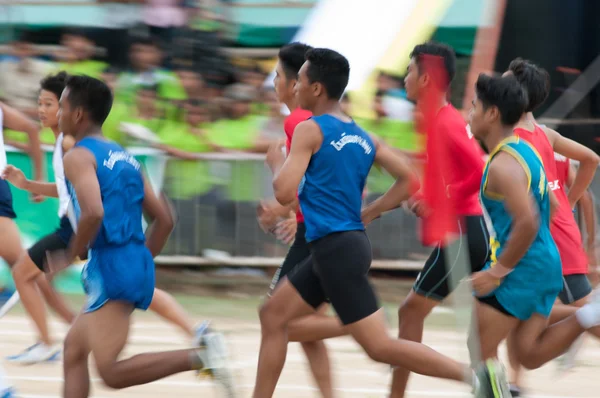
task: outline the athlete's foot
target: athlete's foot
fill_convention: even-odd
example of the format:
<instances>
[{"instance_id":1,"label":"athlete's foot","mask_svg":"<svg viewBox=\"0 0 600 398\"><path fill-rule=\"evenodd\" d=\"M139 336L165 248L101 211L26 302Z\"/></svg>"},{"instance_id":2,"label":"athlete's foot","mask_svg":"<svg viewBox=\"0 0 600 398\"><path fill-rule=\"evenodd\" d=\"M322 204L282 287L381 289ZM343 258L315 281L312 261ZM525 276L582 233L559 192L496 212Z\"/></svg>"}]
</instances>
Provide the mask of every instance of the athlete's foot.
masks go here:
<instances>
[{"instance_id":1,"label":"athlete's foot","mask_svg":"<svg viewBox=\"0 0 600 398\"><path fill-rule=\"evenodd\" d=\"M583 339L584 335L581 335L569 348L563 355L557 358L558 364L558 369L561 374L567 372L575 367L576 358L583 344Z\"/></svg>"},{"instance_id":2,"label":"athlete's foot","mask_svg":"<svg viewBox=\"0 0 600 398\"><path fill-rule=\"evenodd\" d=\"M586 330L590 329L596 326L600 326L600 289L596 289L590 296L588 303L581 308L577 310L576 315L578 321L582 327Z\"/></svg>"},{"instance_id":3,"label":"athlete's foot","mask_svg":"<svg viewBox=\"0 0 600 398\"><path fill-rule=\"evenodd\" d=\"M490 359L475 368L475 376L473 393L475 398L511 398L511 394L504 367L499 361Z\"/></svg>"},{"instance_id":4,"label":"athlete's foot","mask_svg":"<svg viewBox=\"0 0 600 398\"><path fill-rule=\"evenodd\" d=\"M61 351L58 347L49 346L42 343L37 343L30 347L29 347L19 354L7 357L7 361L17 364L24 365L30 365L39 363L56 361L60 359Z\"/></svg>"},{"instance_id":5,"label":"athlete's foot","mask_svg":"<svg viewBox=\"0 0 600 398\"><path fill-rule=\"evenodd\" d=\"M214 331L209 328L209 323L205 321L201 325L196 328L196 335L194 339L195 345L198 349L198 354L203 364L203 368L199 371L199 375L204 375L212 378L221 385L227 398L232 398L236 397L234 379L228 363L228 351L224 336L220 333Z\"/></svg>"}]
</instances>

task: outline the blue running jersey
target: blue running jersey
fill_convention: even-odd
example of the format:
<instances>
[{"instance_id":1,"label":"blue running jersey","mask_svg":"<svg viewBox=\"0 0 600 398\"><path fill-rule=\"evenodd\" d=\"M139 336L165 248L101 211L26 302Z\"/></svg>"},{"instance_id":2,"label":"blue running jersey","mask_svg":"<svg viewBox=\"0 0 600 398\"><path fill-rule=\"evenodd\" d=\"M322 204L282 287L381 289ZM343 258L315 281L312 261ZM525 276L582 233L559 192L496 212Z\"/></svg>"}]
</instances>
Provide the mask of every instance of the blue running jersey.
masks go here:
<instances>
[{"instance_id":1,"label":"blue running jersey","mask_svg":"<svg viewBox=\"0 0 600 398\"><path fill-rule=\"evenodd\" d=\"M561 261L558 250L550 232L550 200L547 180L541 158L534 148L524 140L512 135L503 141L490 155L484 170L483 179L480 192L482 203L493 228L491 232L491 261L485 268L493 267L511 233L512 217L506 210L501 196L485 192L490 161L500 152L504 152L512 156L521 164L527 175L529 183L529 191L537 205L540 224L535 240L513 270L493 293L504 308L519 319L525 320L535 313L548 317L555 300L563 286Z\"/></svg>"},{"instance_id":2,"label":"blue running jersey","mask_svg":"<svg viewBox=\"0 0 600 398\"><path fill-rule=\"evenodd\" d=\"M142 226L142 206L144 198L144 182L138 161L118 144L101 138L87 137L78 142L75 146L85 148L95 156L97 167L96 172L99 184L104 211L104 216L99 233L91 244L88 259L82 272L82 281L87 297L87 302L84 312L95 312L110 300L130 303L136 308L146 310L152 301L155 284L155 268L152 255L145 245L145 238ZM67 185L77 220L80 215L79 203L71 183L67 180Z\"/></svg>"},{"instance_id":3,"label":"blue running jersey","mask_svg":"<svg viewBox=\"0 0 600 398\"><path fill-rule=\"evenodd\" d=\"M362 197L367 177L374 161L376 148L369 135L353 121L346 123L330 115L312 116L312 118L319 126L323 136L322 144L319 150L313 154L298 190L300 206L305 219L307 243L313 241L335 232L358 230L365 230L361 219Z\"/></svg>"},{"instance_id":4,"label":"blue running jersey","mask_svg":"<svg viewBox=\"0 0 600 398\"><path fill-rule=\"evenodd\" d=\"M142 243L146 241L142 226L142 206L144 198L144 183L139 162L119 145L106 139L93 137L87 137L76 143L75 147L83 147L90 151L95 157L97 165L97 175L101 193L104 210L104 217L100 231L90 248L94 249L110 246L120 246L135 242ZM67 181L68 190L72 200L77 220L79 220L80 210L76 195L71 183Z\"/></svg>"}]
</instances>

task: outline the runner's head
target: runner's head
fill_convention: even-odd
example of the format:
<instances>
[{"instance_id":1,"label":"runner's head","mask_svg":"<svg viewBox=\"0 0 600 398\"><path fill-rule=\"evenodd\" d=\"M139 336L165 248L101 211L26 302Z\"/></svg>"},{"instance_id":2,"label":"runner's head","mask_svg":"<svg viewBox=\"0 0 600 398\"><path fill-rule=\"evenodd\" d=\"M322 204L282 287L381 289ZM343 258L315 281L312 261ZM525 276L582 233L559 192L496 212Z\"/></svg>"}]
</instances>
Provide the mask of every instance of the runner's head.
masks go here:
<instances>
[{"instance_id":1,"label":"runner's head","mask_svg":"<svg viewBox=\"0 0 600 398\"><path fill-rule=\"evenodd\" d=\"M65 88L61 96L59 106L59 127L64 134L75 136L82 134L94 127L101 127L110 112L113 99L110 88L103 82L97 79L84 75L75 75L68 78Z\"/></svg>"},{"instance_id":2,"label":"runner's head","mask_svg":"<svg viewBox=\"0 0 600 398\"><path fill-rule=\"evenodd\" d=\"M299 71L298 78L295 88L296 97L300 106L304 109L312 111L316 104L331 101L339 102L345 90L349 80L350 68L348 60L342 55L334 50L322 48L316 48L307 52L305 62Z\"/></svg>"},{"instance_id":3,"label":"runner's head","mask_svg":"<svg viewBox=\"0 0 600 398\"><path fill-rule=\"evenodd\" d=\"M530 61L519 58L515 58L510 64L504 75L513 74L526 91L529 100L529 104L525 112L532 112L538 108L548 97L550 89L550 77L547 71Z\"/></svg>"},{"instance_id":4,"label":"runner's head","mask_svg":"<svg viewBox=\"0 0 600 398\"><path fill-rule=\"evenodd\" d=\"M454 50L450 47L443 44L432 42L416 45L410 55L410 60L404 82L405 87L408 99L415 101L419 99L424 88L434 88L440 91L447 92L455 75L456 69L456 58Z\"/></svg>"},{"instance_id":5,"label":"runner's head","mask_svg":"<svg viewBox=\"0 0 600 398\"><path fill-rule=\"evenodd\" d=\"M278 61L275 72L274 86L277 97L280 102L286 103L294 97L294 87L298 78L298 74L301 67L305 61L306 54L312 47L303 43L295 42L282 47L278 54Z\"/></svg>"},{"instance_id":6,"label":"runner's head","mask_svg":"<svg viewBox=\"0 0 600 398\"><path fill-rule=\"evenodd\" d=\"M48 128L56 128L58 125L58 119L57 115L59 107L59 100L65 87L68 76L66 72L59 72L59 73L45 77L40 83L40 92L38 98L38 116L43 127Z\"/></svg>"},{"instance_id":7,"label":"runner's head","mask_svg":"<svg viewBox=\"0 0 600 398\"><path fill-rule=\"evenodd\" d=\"M492 130L497 130L501 128L511 127L517 123L527 107L527 96L524 90L518 81L514 76L492 77L481 73L476 83L476 97L473 101L473 106L470 113L470 125L471 131L476 138L480 140L484 140Z\"/></svg>"}]
</instances>

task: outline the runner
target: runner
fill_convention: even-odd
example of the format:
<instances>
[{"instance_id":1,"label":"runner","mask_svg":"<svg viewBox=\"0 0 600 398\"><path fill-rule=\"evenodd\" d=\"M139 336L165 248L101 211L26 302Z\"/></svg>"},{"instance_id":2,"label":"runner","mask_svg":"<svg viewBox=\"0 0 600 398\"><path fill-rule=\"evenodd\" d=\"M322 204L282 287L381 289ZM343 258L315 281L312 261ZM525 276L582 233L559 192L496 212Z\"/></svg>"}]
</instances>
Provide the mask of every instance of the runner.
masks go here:
<instances>
[{"instance_id":1,"label":"runner","mask_svg":"<svg viewBox=\"0 0 600 398\"><path fill-rule=\"evenodd\" d=\"M587 190L592 181L600 159L592 150L547 128L538 126L532 114L547 98L550 88L550 79L548 73L531 62L517 58L511 62L505 75L514 75L528 94L529 103L525 112L515 127L515 134L529 142L541 156L549 183L549 189L554 192L560 205L552 219L551 232L560 254L563 273L563 289L558 296L562 304L580 307L584 304L592 291L592 287L587 277L588 269L588 257L584 249L580 231L572 211L576 203ZM514 396L520 396L520 367L518 363L513 335L508 340L509 356L513 370L511 381L511 391ZM568 176L568 162L559 174L556 159L556 155L568 160L567 156L580 162L580 168L567 195L565 188ZM559 321L572 314L575 309L568 309L557 302L548 321L552 324Z\"/></svg>"},{"instance_id":2,"label":"runner","mask_svg":"<svg viewBox=\"0 0 600 398\"><path fill-rule=\"evenodd\" d=\"M435 246L415 282L412 290L399 308L399 339L422 342L425 317L455 289L451 282L453 267L458 280L465 277L456 265L459 258L449 252L448 246L438 241L428 241L428 233L435 228L434 224L448 218L449 212L457 216L458 220L451 220L459 237L455 243L460 247L467 246L470 272L480 271L489 259L489 237L478 196L483 167L483 152L468 130L463 117L447 100L449 87L455 73L455 53L450 47L437 43L429 42L415 46L411 54L405 84L408 98L417 102L417 109L435 107L427 111L435 115L431 123L430 131L442 152L438 152L437 159L429 158L424 176L423 187L431 186L442 177L447 198L441 198L445 204L433 203L420 192L409 200L409 204L417 216L421 217L425 244ZM394 368L390 398L404 398L410 373L406 368ZM432 70L428 62L438 60L441 71ZM428 153L435 153L431 148L428 144Z\"/></svg>"},{"instance_id":3,"label":"runner","mask_svg":"<svg viewBox=\"0 0 600 398\"><path fill-rule=\"evenodd\" d=\"M285 360L288 340L287 331L290 322L305 315L312 314L328 300L349 332L371 358L379 362L405 367L422 374L464 382L474 386L477 397L494 397L493 389L502 382L502 370L493 360L478 368L477 376L467 365L463 365L421 344L393 339L387 334L384 315L367 275L371 264L371 248L363 227L383 212L394 208L407 198L414 173L404 159L369 135L341 111L339 101L347 85L350 69L347 59L335 51L327 49L312 49L307 54L296 85L296 95L299 105L313 114L311 119L301 123L296 128L289 155L286 159L278 146L272 146L267 155L267 163L274 172L273 185L276 199L284 206L295 202L298 191L306 226L306 238L312 255L297 266L281 283L261 309L260 314L262 336L254 398L272 398ZM387 193L368 206L361 215L362 194L368 173L374 161L398 180Z\"/></svg>"},{"instance_id":4,"label":"runner","mask_svg":"<svg viewBox=\"0 0 600 398\"><path fill-rule=\"evenodd\" d=\"M300 43L292 43L281 48L278 55L278 61L274 83L275 91L279 101L287 106L291 112L284 122L286 151L289 155L294 131L297 125L311 117L311 113L298 107L294 91L299 71L304 62L306 53L310 50L310 46ZM309 248L305 238L306 229L302 213L297 202L290 206L283 206L275 201L262 203L259 209L259 222L265 231L274 231L277 235L282 225L289 222L277 220L288 217L289 213L295 211L296 230L293 242L283 263L277 270L270 287L269 297L273 292L277 285L292 271L293 267L305 260L310 254ZM333 391L328 353L324 342L320 340L312 341L302 340L301 345L306 355L315 381L321 393L324 398L333 397ZM289 336L290 341L304 337L302 331L316 327L323 329L334 329L334 334L326 337L336 337L335 330L339 335L343 333L343 328L336 319L326 316L327 305L323 305L319 310L319 315L310 315L294 324L290 325Z\"/></svg>"},{"instance_id":5,"label":"runner","mask_svg":"<svg viewBox=\"0 0 600 398\"><path fill-rule=\"evenodd\" d=\"M152 259L163 248L173 227L173 216L165 201L156 197L151 186L143 176L138 161L118 145L103 138L101 126L111 110L112 92L103 82L87 76L71 76L68 81L59 101L59 125L64 134L74 137L76 144L63 158L67 186L77 218L77 227L67 250L51 252L48 257L48 266L53 272L69 266L77 255L89 247L90 255L82 274L88 301L81 314L77 317L64 342L64 398L89 397L90 385L88 366L88 355L93 353L98 373L108 387L118 389L148 383L180 372L197 369L211 374L223 385L229 397L235 396L231 376L226 367L226 354L223 338L220 334L204 329L198 331L196 347L188 350L142 354L123 360L118 357L125 346L129 332L131 315L135 308L144 310L148 308L154 296L154 263ZM144 213L149 217L148 238L144 236L141 219Z\"/></svg>"},{"instance_id":6,"label":"runner","mask_svg":"<svg viewBox=\"0 0 600 398\"><path fill-rule=\"evenodd\" d=\"M534 147L514 133L514 128L527 108L527 94L514 76L492 77L481 74L476 84L476 95L470 117L471 132L488 148L492 148L484 172L481 188L482 202L493 226L491 260L483 271L475 273L471 279L477 296L476 317L483 361L497 357L498 345L514 331L518 357L523 366L531 369L539 367L563 353L584 331L600 324L600 300L593 300L562 321L548 326L548 320L553 305L563 286L560 255L550 232L551 214L560 203L549 188L541 158ZM502 396L511 396L508 390L502 392Z\"/></svg>"}]
</instances>

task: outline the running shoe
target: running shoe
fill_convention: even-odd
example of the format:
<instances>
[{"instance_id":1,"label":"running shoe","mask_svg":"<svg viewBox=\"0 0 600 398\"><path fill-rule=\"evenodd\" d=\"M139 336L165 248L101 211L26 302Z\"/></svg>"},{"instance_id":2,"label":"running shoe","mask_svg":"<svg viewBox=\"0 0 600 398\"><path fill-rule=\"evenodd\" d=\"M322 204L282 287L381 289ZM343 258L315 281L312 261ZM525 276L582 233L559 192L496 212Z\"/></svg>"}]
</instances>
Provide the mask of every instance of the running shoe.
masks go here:
<instances>
[{"instance_id":1,"label":"running shoe","mask_svg":"<svg viewBox=\"0 0 600 398\"><path fill-rule=\"evenodd\" d=\"M576 358L583 344L584 335L580 335L575 341L563 355L557 358L558 364L558 368L559 374L565 373L574 368L576 363Z\"/></svg>"},{"instance_id":2,"label":"running shoe","mask_svg":"<svg viewBox=\"0 0 600 398\"><path fill-rule=\"evenodd\" d=\"M473 392L475 398L511 398L511 394L504 367L498 360L489 359L484 363L480 364L475 370L475 374L476 380Z\"/></svg>"},{"instance_id":3,"label":"running shoe","mask_svg":"<svg viewBox=\"0 0 600 398\"><path fill-rule=\"evenodd\" d=\"M200 326L196 328L196 335L194 339L194 344L198 349L198 354L202 361L204 366L198 373L201 376L206 376L211 378L220 385L224 393L227 398L236 398L234 377L229 367L228 360L228 350L223 334L214 331L209 327L209 323L205 321Z\"/></svg>"},{"instance_id":4,"label":"running shoe","mask_svg":"<svg viewBox=\"0 0 600 398\"><path fill-rule=\"evenodd\" d=\"M3 391L0 391L0 398L16 398L17 396L14 389L13 388L9 388Z\"/></svg>"},{"instance_id":5,"label":"running shoe","mask_svg":"<svg viewBox=\"0 0 600 398\"><path fill-rule=\"evenodd\" d=\"M521 391L519 387L511 384L510 387L510 391L511 397L515 398L521 396Z\"/></svg>"},{"instance_id":6,"label":"running shoe","mask_svg":"<svg viewBox=\"0 0 600 398\"><path fill-rule=\"evenodd\" d=\"M27 365L31 365L44 362L51 362L59 360L61 355L61 350L56 347L46 345L42 343L36 343L19 354L7 357L6 360L14 364Z\"/></svg>"}]
</instances>

